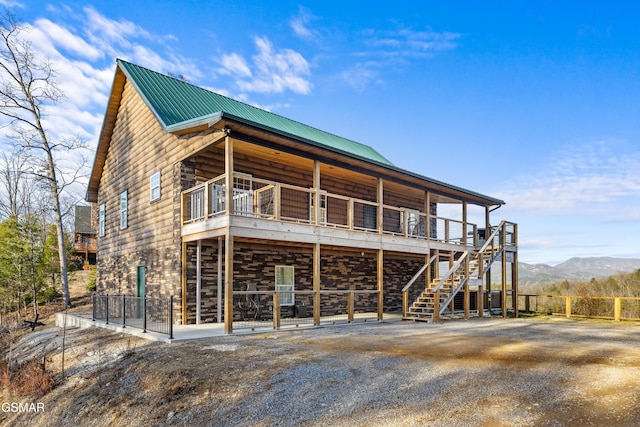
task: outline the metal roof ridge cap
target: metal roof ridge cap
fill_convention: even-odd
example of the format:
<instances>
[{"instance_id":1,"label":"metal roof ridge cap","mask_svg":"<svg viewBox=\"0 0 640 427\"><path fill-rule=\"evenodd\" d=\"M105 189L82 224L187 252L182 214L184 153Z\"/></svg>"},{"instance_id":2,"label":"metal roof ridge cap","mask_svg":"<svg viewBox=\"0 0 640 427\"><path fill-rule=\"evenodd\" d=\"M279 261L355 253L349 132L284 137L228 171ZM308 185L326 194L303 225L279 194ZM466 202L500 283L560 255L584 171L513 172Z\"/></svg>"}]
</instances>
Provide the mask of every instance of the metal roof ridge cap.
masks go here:
<instances>
[{"instance_id":1,"label":"metal roof ridge cap","mask_svg":"<svg viewBox=\"0 0 640 427\"><path fill-rule=\"evenodd\" d=\"M146 68L138 66L129 62L119 59L116 60L119 67L125 75L128 81L130 81L144 102L156 118L161 125L164 130L168 132L167 126L153 106L152 104L143 92L140 87L132 76L126 68L127 67L120 65L123 63L131 65L135 67L146 69Z\"/></svg>"}]
</instances>

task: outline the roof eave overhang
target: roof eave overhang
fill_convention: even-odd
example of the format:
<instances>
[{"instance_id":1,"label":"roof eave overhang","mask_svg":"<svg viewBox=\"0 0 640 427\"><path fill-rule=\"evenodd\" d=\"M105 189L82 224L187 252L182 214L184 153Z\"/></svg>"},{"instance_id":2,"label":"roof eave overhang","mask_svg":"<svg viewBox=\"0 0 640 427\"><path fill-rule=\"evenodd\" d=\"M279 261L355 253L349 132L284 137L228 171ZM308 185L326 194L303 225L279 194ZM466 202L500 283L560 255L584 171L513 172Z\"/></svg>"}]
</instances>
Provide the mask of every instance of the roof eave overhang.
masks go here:
<instances>
[{"instance_id":1,"label":"roof eave overhang","mask_svg":"<svg viewBox=\"0 0 640 427\"><path fill-rule=\"evenodd\" d=\"M117 66L112 85L112 87L105 113L101 130L98 139L98 143L85 198L89 202L97 202L98 198L98 188L110 143L111 136L114 128L118 110L124 88L126 77L119 66Z\"/></svg>"},{"instance_id":2,"label":"roof eave overhang","mask_svg":"<svg viewBox=\"0 0 640 427\"><path fill-rule=\"evenodd\" d=\"M232 115L223 112L221 115L221 120L217 122L215 128L222 128L225 123L247 126L259 131L271 133L281 137L305 144L343 156L347 157L363 164L363 172L370 171L375 171L384 176L388 179L405 185L414 186L421 183L425 187L439 187L443 189L442 194L472 203L490 207L495 206L501 206L506 204L503 200L499 199L439 181L419 174L404 170L395 166L369 159L331 147L275 129Z\"/></svg>"}]
</instances>

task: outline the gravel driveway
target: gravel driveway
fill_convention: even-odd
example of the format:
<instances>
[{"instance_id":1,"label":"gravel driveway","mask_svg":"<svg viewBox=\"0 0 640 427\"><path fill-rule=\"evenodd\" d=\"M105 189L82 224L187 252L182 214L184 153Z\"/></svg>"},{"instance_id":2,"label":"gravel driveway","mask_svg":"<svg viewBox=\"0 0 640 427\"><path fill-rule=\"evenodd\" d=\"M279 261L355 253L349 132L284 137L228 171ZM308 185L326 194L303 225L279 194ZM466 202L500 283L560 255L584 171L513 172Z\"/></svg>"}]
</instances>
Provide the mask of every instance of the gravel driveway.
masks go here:
<instances>
[{"instance_id":1,"label":"gravel driveway","mask_svg":"<svg viewBox=\"0 0 640 427\"><path fill-rule=\"evenodd\" d=\"M388 322L224 337L174 344L136 342L136 347L118 358L102 356L110 364L97 371L80 373L45 398L47 416L4 419L18 425L112 425L319 426L525 426L640 425L640 324L558 319L539 320L487 318L449 321L434 325L406 322ZM91 330L67 332L71 343L75 333L85 338L75 347L78 361L86 354L121 349L127 337L115 339L113 333ZM109 348L106 334L114 340Z\"/></svg>"}]
</instances>

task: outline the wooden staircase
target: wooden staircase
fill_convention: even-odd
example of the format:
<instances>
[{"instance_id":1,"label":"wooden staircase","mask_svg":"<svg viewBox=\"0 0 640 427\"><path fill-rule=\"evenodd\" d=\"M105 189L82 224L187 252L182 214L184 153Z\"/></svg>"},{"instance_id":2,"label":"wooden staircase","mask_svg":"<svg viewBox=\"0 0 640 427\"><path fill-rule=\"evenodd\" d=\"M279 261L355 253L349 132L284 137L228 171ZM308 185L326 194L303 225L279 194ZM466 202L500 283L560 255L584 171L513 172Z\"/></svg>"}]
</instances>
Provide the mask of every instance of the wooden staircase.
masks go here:
<instances>
[{"instance_id":1,"label":"wooden staircase","mask_svg":"<svg viewBox=\"0 0 640 427\"><path fill-rule=\"evenodd\" d=\"M492 264L504 254L505 246L504 239L496 238L505 224L501 223L478 251L468 250L451 254L457 260L448 271L440 277L433 280L413 302L410 307L407 308L408 290L433 261L438 260L438 255L433 256L428 263L423 266L403 289L403 319L408 320L431 322L438 318L449 310L449 305L458 293L463 290L466 283L470 286L482 286L485 274L490 268Z\"/></svg>"}]
</instances>

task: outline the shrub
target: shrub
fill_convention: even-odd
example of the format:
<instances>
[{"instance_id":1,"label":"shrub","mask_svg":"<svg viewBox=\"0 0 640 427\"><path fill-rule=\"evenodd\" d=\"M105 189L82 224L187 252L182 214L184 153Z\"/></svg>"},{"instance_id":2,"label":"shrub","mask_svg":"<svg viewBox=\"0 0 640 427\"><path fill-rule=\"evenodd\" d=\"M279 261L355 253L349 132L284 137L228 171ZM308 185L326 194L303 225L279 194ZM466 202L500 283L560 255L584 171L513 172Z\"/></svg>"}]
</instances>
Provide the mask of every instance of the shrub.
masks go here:
<instances>
[{"instance_id":1,"label":"shrub","mask_svg":"<svg viewBox=\"0 0 640 427\"><path fill-rule=\"evenodd\" d=\"M52 390L55 382L55 378L52 372L46 369L46 359L39 360L35 358L21 363L10 363L12 364L2 363L0 366L0 383L7 391L21 395L32 395L41 396Z\"/></svg>"},{"instance_id":2,"label":"shrub","mask_svg":"<svg viewBox=\"0 0 640 427\"><path fill-rule=\"evenodd\" d=\"M97 288L96 269L91 269L88 278L87 286L87 290L90 292L95 292Z\"/></svg>"}]
</instances>

